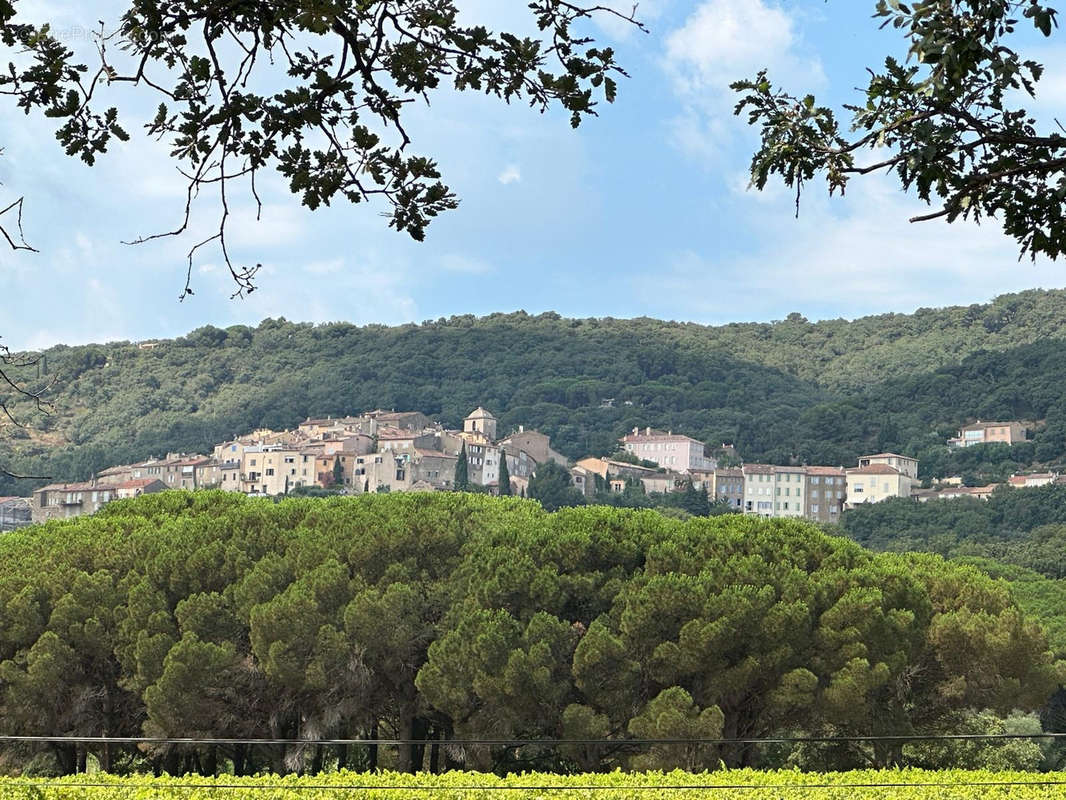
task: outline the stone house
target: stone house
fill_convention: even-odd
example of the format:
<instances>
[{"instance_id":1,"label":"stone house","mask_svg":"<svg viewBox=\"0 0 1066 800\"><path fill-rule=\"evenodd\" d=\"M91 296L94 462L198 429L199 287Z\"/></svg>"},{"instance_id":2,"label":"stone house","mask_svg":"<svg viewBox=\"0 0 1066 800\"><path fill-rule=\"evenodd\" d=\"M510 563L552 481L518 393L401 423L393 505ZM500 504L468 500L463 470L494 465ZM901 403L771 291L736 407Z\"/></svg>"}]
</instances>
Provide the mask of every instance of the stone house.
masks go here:
<instances>
[{"instance_id":1,"label":"stone house","mask_svg":"<svg viewBox=\"0 0 1066 800\"><path fill-rule=\"evenodd\" d=\"M32 518L30 499L22 497L8 497L0 497L0 532L10 531L31 524Z\"/></svg>"},{"instance_id":2,"label":"stone house","mask_svg":"<svg viewBox=\"0 0 1066 800\"><path fill-rule=\"evenodd\" d=\"M34 523L41 523L55 519L62 519L92 514L114 499L124 499L166 490L167 486L157 478L141 478L114 484L101 484L94 482L51 484L34 491L31 503L31 518Z\"/></svg>"}]
</instances>

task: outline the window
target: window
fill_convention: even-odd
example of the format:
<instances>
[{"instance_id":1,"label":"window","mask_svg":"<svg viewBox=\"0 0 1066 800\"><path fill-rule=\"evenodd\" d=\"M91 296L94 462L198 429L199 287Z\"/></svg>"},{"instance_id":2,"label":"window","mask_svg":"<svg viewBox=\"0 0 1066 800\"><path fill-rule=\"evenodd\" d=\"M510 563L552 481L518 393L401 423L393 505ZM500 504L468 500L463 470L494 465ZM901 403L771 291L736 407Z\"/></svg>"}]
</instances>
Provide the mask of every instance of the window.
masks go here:
<instances>
[{"instance_id":1,"label":"window","mask_svg":"<svg viewBox=\"0 0 1066 800\"><path fill-rule=\"evenodd\" d=\"M776 487L776 495L779 496L781 495L781 487Z\"/></svg>"},{"instance_id":2,"label":"window","mask_svg":"<svg viewBox=\"0 0 1066 800\"><path fill-rule=\"evenodd\" d=\"M250 459L250 466L256 466L256 459L252 458L254 459Z\"/></svg>"},{"instance_id":3,"label":"window","mask_svg":"<svg viewBox=\"0 0 1066 800\"><path fill-rule=\"evenodd\" d=\"M811 508L811 512L814 513L818 513L819 511L819 505L815 504L812 504Z\"/></svg>"},{"instance_id":4,"label":"window","mask_svg":"<svg viewBox=\"0 0 1066 800\"><path fill-rule=\"evenodd\" d=\"M820 477L816 476L812 476L810 479L810 483L813 484L819 484L821 480Z\"/></svg>"},{"instance_id":5,"label":"window","mask_svg":"<svg viewBox=\"0 0 1066 800\"><path fill-rule=\"evenodd\" d=\"M272 467L268 467L265 471L266 476L273 476L274 474L274 470Z\"/></svg>"},{"instance_id":6,"label":"window","mask_svg":"<svg viewBox=\"0 0 1066 800\"><path fill-rule=\"evenodd\" d=\"M889 487L889 483L885 482L883 486L883 489L886 494L890 491Z\"/></svg>"},{"instance_id":7,"label":"window","mask_svg":"<svg viewBox=\"0 0 1066 800\"><path fill-rule=\"evenodd\" d=\"M829 508L829 513L832 514L837 514L838 512L838 506L834 505L830 505Z\"/></svg>"},{"instance_id":8,"label":"window","mask_svg":"<svg viewBox=\"0 0 1066 800\"><path fill-rule=\"evenodd\" d=\"M295 462L295 458L291 457L285 457L284 459L284 463L289 464L291 464Z\"/></svg>"},{"instance_id":9,"label":"window","mask_svg":"<svg viewBox=\"0 0 1066 800\"><path fill-rule=\"evenodd\" d=\"M821 492L817 489L812 489L809 495L813 498L818 498Z\"/></svg>"},{"instance_id":10,"label":"window","mask_svg":"<svg viewBox=\"0 0 1066 800\"><path fill-rule=\"evenodd\" d=\"M856 493L864 493L864 488L862 483L856 483L853 487L853 491Z\"/></svg>"},{"instance_id":11,"label":"window","mask_svg":"<svg viewBox=\"0 0 1066 800\"><path fill-rule=\"evenodd\" d=\"M785 489L785 496L789 496L790 494L790 489L791 488L787 487Z\"/></svg>"}]
</instances>

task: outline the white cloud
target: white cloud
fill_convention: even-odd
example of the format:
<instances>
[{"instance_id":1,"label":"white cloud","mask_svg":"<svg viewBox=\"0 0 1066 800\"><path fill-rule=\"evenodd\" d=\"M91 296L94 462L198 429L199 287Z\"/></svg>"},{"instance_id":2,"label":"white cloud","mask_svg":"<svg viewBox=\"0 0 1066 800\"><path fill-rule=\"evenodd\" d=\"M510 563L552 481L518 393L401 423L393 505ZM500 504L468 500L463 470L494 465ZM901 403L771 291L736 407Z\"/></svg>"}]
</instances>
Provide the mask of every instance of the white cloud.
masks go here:
<instances>
[{"instance_id":1,"label":"white cloud","mask_svg":"<svg viewBox=\"0 0 1066 800\"><path fill-rule=\"evenodd\" d=\"M818 56L806 52L793 19L784 9L768 0L706 0L689 17L684 24L666 37L664 63L683 109L671 123L674 142L685 152L707 158L716 157L734 132L744 125L733 117L735 95L728 86L736 80L753 76L762 68L793 85L807 89L824 85L825 75Z\"/></svg>"},{"instance_id":2,"label":"white cloud","mask_svg":"<svg viewBox=\"0 0 1066 800\"><path fill-rule=\"evenodd\" d=\"M339 273L344 267L344 258L334 258L336 259L320 260L311 262L303 266L304 271L310 274L317 275L326 275Z\"/></svg>"},{"instance_id":3,"label":"white cloud","mask_svg":"<svg viewBox=\"0 0 1066 800\"><path fill-rule=\"evenodd\" d=\"M486 274L492 272L493 268L491 264L475 258L463 255L455 254L448 254L443 256L440 260L441 267L445 270L450 272L474 275L479 274Z\"/></svg>"},{"instance_id":4,"label":"white cloud","mask_svg":"<svg viewBox=\"0 0 1066 800\"><path fill-rule=\"evenodd\" d=\"M735 320L738 306L752 319L779 318L797 308L809 315L856 316L887 311L905 312L924 306L986 301L996 294L1061 283L1060 271L1047 260L1017 262L1017 243L1003 234L995 220L985 220L982 226L960 220L951 225L938 221L910 224L907 218L928 210L927 206L903 194L888 176L871 176L850 186L846 198L830 200L813 192L804 196L799 220L793 218L792 198L785 191L764 197L751 193L737 195L736 204L746 208L750 226L769 244L737 257L710 250L688 250L674 254L660 274L636 279L638 288L651 296L670 298L670 308L656 309L657 313L691 315L709 322Z\"/></svg>"},{"instance_id":5,"label":"white cloud","mask_svg":"<svg viewBox=\"0 0 1066 800\"><path fill-rule=\"evenodd\" d=\"M522 177L519 166L514 164L508 164L498 176L498 181L502 184L506 185L517 182L520 182Z\"/></svg>"}]
</instances>

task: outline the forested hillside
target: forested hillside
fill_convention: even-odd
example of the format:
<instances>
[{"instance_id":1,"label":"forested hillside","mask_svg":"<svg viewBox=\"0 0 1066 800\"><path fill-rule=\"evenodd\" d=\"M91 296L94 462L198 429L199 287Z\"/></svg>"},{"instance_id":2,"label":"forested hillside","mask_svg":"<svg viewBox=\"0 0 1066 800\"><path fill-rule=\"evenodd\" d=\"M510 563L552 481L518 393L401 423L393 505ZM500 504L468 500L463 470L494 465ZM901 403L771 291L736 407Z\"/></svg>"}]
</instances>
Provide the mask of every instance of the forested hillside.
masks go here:
<instances>
[{"instance_id":1,"label":"forested hillside","mask_svg":"<svg viewBox=\"0 0 1066 800\"><path fill-rule=\"evenodd\" d=\"M638 424L674 429L714 442L734 442L746 460L848 465L863 451L894 448L920 457L925 475L967 471L996 478L1031 462L1053 463L1066 457L1066 406L1059 387L1066 385L1066 291L1033 291L1001 297L989 304L812 323L796 313L779 322L709 326L644 319L563 319L557 315L497 314L485 318L459 317L400 327L301 324L270 319L256 327L203 328L148 350L128 342L49 349L29 381L53 382L54 415L45 418L16 403L14 410L32 424L33 430L1 429L0 456L5 467L77 480L104 466L176 450L204 450L217 440L261 426L288 427L309 415L344 414L377 407L421 410L452 426L480 404L500 416L503 430L519 424L541 428L570 456L610 451L619 435ZM977 417L1039 420L1034 441L1014 449L986 447L952 455L941 445L960 423ZM30 487L0 484L0 492Z\"/></svg>"}]
</instances>

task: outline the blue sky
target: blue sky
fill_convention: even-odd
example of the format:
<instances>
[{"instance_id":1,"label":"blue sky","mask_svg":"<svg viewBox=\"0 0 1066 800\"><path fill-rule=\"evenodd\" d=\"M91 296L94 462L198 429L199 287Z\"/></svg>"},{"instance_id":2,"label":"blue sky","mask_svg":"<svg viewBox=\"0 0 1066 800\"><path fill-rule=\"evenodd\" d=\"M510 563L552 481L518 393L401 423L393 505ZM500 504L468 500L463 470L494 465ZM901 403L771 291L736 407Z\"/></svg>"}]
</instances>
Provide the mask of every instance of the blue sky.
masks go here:
<instances>
[{"instance_id":1,"label":"blue sky","mask_svg":"<svg viewBox=\"0 0 1066 800\"><path fill-rule=\"evenodd\" d=\"M652 31L646 35L607 24L593 32L613 44L633 77L622 82L618 102L574 132L563 115L445 91L410 112L415 149L435 157L463 204L433 223L421 245L386 228L376 208L340 205L310 213L277 180L263 181L264 218L255 223L249 198L240 203L230 234L237 261L265 264L257 293L231 301L232 286L214 251L204 251L194 266L194 296L178 303L190 239L129 246L121 241L172 227L181 211L183 184L161 145L141 139L136 122L152 106L116 93L134 137L89 168L64 156L49 121L1 108L4 152L0 159L0 205L26 194L26 234L41 254L0 252L0 341L17 348L179 335L201 325L253 324L268 316L315 322L401 323L457 314L553 310L568 316L651 316L708 323L781 319L793 310L815 319L986 301L998 293L1066 284L1054 262L1017 262L1017 248L992 225L905 222L921 205L880 176L855 183L842 202L811 186L796 221L790 195L779 186L759 194L745 188L754 135L733 113L728 82L767 66L778 83L837 103L855 99L866 63L889 52L903 53L901 40L872 21L873 0L644 0L638 11ZM48 20L77 47L88 46L86 29L117 16L120 0L87 0L77 3L25 0L18 5L34 20ZM462 0L463 12L496 28L529 26L522 0ZM1066 52L1051 40L1037 53L1049 68L1040 102L1046 114L1066 103ZM196 218L208 227L213 208L205 201Z\"/></svg>"}]
</instances>

